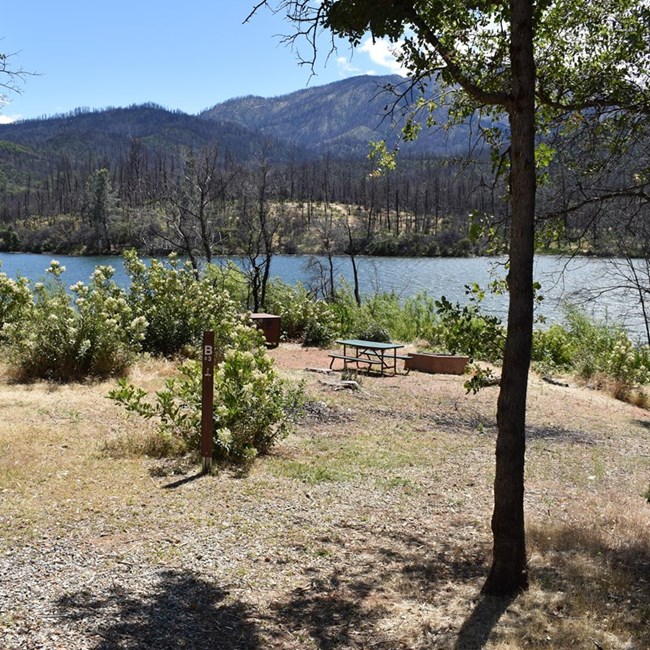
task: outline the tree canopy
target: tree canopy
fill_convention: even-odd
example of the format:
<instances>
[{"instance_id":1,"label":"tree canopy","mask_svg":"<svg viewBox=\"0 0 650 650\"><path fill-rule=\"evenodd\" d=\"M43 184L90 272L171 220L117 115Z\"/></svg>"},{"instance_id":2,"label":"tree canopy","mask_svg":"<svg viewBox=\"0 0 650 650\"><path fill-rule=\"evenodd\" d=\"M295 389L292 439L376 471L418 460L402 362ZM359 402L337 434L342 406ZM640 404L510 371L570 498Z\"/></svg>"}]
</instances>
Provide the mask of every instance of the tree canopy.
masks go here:
<instances>
[{"instance_id":1,"label":"tree canopy","mask_svg":"<svg viewBox=\"0 0 650 650\"><path fill-rule=\"evenodd\" d=\"M296 28L288 42L305 37L312 49L313 63L322 30L357 45L366 34L392 41L414 84L425 84L435 77L453 91L453 115L463 117L481 108L508 116L509 129L493 134L493 145L507 153L509 178L508 197L511 211L508 285L510 298L507 335L497 413L498 434L496 456L495 505L491 524L494 538L492 568L483 589L486 593L511 594L528 586L523 507L525 440L526 391L531 349L533 317L533 268L537 178L535 146L541 136L584 120L600 123L605 117L624 118L628 124L647 116L649 103L650 7L647 0L605 0L597 6L568 0L511 0L504 2L473 0L295 0L265 0L255 5L253 12L266 5L283 12Z\"/></svg>"},{"instance_id":2,"label":"tree canopy","mask_svg":"<svg viewBox=\"0 0 650 650\"><path fill-rule=\"evenodd\" d=\"M397 54L412 78L424 80L439 72L443 80L454 86L460 86L480 105L507 106L511 99L512 82L511 41L511 21L512 3L491 1L431 0L327 0L317 3L306 0L281 0L277 2L262 1L256 6L269 5L284 13L298 28L287 40L305 37L315 52L318 36L323 28L355 45L367 34L399 43ZM533 32L532 36L536 68L536 103L562 112L592 108L623 108L647 113L650 106L650 50L647 37L650 26L650 5L646 0L608 0L588 4L559 0L530 3Z\"/></svg>"}]
</instances>

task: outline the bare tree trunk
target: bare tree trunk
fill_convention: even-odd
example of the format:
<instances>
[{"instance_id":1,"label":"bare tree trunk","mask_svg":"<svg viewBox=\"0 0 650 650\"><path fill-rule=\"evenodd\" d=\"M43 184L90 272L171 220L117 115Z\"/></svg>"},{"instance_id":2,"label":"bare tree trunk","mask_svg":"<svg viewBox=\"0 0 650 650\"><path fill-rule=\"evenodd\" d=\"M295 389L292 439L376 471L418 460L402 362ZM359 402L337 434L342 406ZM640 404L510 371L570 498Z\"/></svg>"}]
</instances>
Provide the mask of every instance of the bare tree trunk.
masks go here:
<instances>
[{"instance_id":1,"label":"bare tree trunk","mask_svg":"<svg viewBox=\"0 0 650 650\"><path fill-rule=\"evenodd\" d=\"M642 259L645 266L645 271L646 281L639 276L639 273L635 265L635 261L628 252L624 252L624 258L629 270L630 275L627 275L623 272L617 270L624 278L624 283L637 292L645 329L647 345L650 345L650 324L646 296L650 291L647 278L650 278L649 265L649 261L647 255ZM620 247L624 250L624 245Z\"/></svg>"},{"instance_id":2,"label":"bare tree trunk","mask_svg":"<svg viewBox=\"0 0 650 650\"><path fill-rule=\"evenodd\" d=\"M356 262L356 243L353 234L349 218L346 221L346 228L348 236L348 254L350 258L353 272L354 294L357 305L361 306L361 299L359 283L358 270Z\"/></svg>"},{"instance_id":3,"label":"bare tree trunk","mask_svg":"<svg viewBox=\"0 0 650 650\"><path fill-rule=\"evenodd\" d=\"M354 254L350 254L351 263L352 265L353 275L354 291L355 301L358 306L361 306L361 297L360 293L358 271L356 262L356 258Z\"/></svg>"},{"instance_id":4,"label":"bare tree trunk","mask_svg":"<svg viewBox=\"0 0 650 650\"><path fill-rule=\"evenodd\" d=\"M334 301L336 298L336 292L334 270L334 266L333 255L330 248L327 252L328 267L329 289L328 296L330 300Z\"/></svg>"},{"instance_id":5,"label":"bare tree trunk","mask_svg":"<svg viewBox=\"0 0 650 650\"><path fill-rule=\"evenodd\" d=\"M510 187L512 206L512 223L510 239L509 302L508 322L500 391L497 408L497 424L496 471L494 487L494 509L492 518L493 556L491 569L483 588L484 593L504 595L528 588L528 580L524 520L524 480L526 404L528 376L532 343L534 230L536 180L534 156L535 66L533 51L532 4L529 0L511 0L511 60L513 85L511 102L508 108L511 130L511 160Z\"/></svg>"}]
</instances>

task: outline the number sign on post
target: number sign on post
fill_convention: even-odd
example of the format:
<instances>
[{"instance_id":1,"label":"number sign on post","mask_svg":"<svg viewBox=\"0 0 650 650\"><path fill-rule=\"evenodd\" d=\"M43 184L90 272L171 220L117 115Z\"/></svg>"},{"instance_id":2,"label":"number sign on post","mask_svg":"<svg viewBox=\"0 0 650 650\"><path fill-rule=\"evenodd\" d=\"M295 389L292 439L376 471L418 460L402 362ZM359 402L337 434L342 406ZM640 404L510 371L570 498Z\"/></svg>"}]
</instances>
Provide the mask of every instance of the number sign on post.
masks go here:
<instances>
[{"instance_id":1,"label":"number sign on post","mask_svg":"<svg viewBox=\"0 0 650 650\"><path fill-rule=\"evenodd\" d=\"M203 333L202 358L202 401L201 424L201 445L202 467L204 472L209 471L212 465L213 435L213 401L214 379L214 331L207 331Z\"/></svg>"}]
</instances>

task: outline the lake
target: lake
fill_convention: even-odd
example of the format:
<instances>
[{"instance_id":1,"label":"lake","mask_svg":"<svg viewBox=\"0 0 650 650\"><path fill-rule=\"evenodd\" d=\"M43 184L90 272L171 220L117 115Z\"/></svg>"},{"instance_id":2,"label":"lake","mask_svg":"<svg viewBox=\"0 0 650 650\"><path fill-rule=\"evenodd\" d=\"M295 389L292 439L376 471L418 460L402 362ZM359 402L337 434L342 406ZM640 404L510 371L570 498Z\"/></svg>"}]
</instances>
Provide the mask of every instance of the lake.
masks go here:
<instances>
[{"instance_id":1,"label":"lake","mask_svg":"<svg viewBox=\"0 0 650 650\"><path fill-rule=\"evenodd\" d=\"M535 264L535 279L541 283L544 299L536 312L551 322L562 321L562 306L568 302L584 306L587 312L598 318L625 325L632 334L639 337L645 338L645 322L639 310L636 293L630 290L607 293L590 302L586 300L589 294L615 284L614 260L595 258L569 258L550 256L537 256ZM358 259L361 291L367 295L382 291L391 291L404 298L425 291L434 298L444 295L453 302L466 302L465 285L476 282L484 288L495 277L503 277L506 258L406 258L364 257ZM121 258L108 256L80 257L61 255L13 253L0 253L1 271L14 278L21 275L34 280L42 279L51 259L56 259L67 268L62 280L69 286L80 280L87 282L96 265L109 265L116 269L115 280L124 286L128 283ZM273 258L271 275L291 284L301 281L308 284L314 279L307 268L308 256L277 255ZM485 310L505 318L507 311L507 297L489 295L484 302ZM336 258L336 275L351 282L352 274L349 258L341 256Z\"/></svg>"}]
</instances>

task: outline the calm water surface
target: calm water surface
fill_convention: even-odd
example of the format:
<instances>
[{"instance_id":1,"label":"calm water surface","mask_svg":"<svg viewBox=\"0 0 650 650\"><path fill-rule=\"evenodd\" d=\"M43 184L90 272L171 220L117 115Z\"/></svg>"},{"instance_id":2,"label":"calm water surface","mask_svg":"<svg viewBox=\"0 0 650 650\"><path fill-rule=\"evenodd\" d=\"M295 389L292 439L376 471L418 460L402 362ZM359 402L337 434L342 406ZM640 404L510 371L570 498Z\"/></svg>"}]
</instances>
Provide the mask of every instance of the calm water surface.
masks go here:
<instances>
[{"instance_id":1,"label":"calm water surface","mask_svg":"<svg viewBox=\"0 0 650 650\"><path fill-rule=\"evenodd\" d=\"M562 306L568 302L583 305L590 314L602 319L623 324L636 335L644 336L645 326L633 291L620 291L603 295L591 302L586 302L586 293L614 284L613 260L588 258L570 259L540 255L535 262L535 279L541 283L544 299L537 311L550 322L562 321ZM367 258L358 259L361 290L365 294L391 290L403 298L425 291L434 298L444 295L453 302L466 302L465 285L476 282L484 288L494 277L503 277L505 258ZM115 280L126 287L128 280L120 257L92 257L54 256L46 254L0 253L1 270L12 278L21 275L34 280L42 279L52 258L59 260L67 268L63 278L68 286L80 280L87 282L96 265L111 265L116 271ZM273 258L272 275L292 284L301 281L307 284L314 283L314 276L307 268L308 257L279 255ZM503 296L488 296L484 304L487 310L504 318L507 311L507 298ZM337 257L336 262L336 276L351 281L352 273L348 257Z\"/></svg>"}]
</instances>

